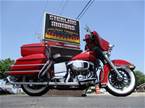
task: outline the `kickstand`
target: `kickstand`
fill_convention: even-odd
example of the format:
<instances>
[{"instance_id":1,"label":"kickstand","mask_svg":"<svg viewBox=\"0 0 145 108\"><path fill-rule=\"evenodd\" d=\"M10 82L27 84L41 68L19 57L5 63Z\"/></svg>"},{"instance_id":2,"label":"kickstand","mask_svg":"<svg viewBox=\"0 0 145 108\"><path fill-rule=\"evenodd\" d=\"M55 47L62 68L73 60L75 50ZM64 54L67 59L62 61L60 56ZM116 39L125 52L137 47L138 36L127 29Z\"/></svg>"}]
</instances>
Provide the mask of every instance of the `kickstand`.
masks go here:
<instances>
[{"instance_id":1,"label":"kickstand","mask_svg":"<svg viewBox=\"0 0 145 108\"><path fill-rule=\"evenodd\" d=\"M82 95L80 96L85 97L87 96L87 92L89 88L89 87L84 90L83 91Z\"/></svg>"}]
</instances>

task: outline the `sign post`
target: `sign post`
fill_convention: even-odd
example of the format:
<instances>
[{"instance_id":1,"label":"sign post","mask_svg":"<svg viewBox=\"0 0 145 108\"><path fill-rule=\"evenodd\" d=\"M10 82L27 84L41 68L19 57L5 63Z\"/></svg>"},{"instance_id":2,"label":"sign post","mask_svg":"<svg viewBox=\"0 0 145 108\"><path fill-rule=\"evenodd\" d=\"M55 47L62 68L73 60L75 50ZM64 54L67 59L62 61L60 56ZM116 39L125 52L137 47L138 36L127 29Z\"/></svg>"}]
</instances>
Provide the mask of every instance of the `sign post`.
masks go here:
<instances>
[{"instance_id":1,"label":"sign post","mask_svg":"<svg viewBox=\"0 0 145 108\"><path fill-rule=\"evenodd\" d=\"M44 32L43 36L44 40L62 42L65 44L75 45L76 46L80 46L80 40L79 25L79 21L72 19L59 16L46 13L45 15L44 28Z\"/></svg>"}]
</instances>

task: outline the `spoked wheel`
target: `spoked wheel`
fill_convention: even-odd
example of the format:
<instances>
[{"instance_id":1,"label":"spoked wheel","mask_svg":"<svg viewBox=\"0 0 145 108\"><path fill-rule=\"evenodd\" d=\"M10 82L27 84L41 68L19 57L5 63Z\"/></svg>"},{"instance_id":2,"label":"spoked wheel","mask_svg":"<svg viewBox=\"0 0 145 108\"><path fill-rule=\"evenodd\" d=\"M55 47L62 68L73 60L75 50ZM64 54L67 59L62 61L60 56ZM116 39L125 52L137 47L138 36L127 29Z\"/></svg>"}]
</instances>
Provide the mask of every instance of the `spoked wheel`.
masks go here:
<instances>
[{"instance_id":1,"label":"spoked wheel","mask_svg":"<svg viewBox=\"0 0 145 108\"><path fill-rule=\"evenodd\" d=\"M106 88L109 93L115 96L127 96L131 94L134 90L136 85L135 75L134 75L133 71L129 70L131 69L126 68L124 69L123 67L122 69L118 69L119 72L122 76L121 80L120 77L119 79L116 73L112 71L112 72L109 73L108 79L108 83Z\"/></svg>"},{"instance_id":2,"label":"spoked wheel","mask_svg":"<svg viewBox=\"0 0 145 108\"><path fill-rule=\"evenodd\" d=\"M49 90L48 85L34 85L32 84L26 85L25 84L21 86L24 92L29 95L32 96L39 96L43 95ZM41 82L37 80L39 79L36 77L36 78L33 76L34 77L30 76L24 76L22 79L23 82Z\"/></svg>"}]
</instances>

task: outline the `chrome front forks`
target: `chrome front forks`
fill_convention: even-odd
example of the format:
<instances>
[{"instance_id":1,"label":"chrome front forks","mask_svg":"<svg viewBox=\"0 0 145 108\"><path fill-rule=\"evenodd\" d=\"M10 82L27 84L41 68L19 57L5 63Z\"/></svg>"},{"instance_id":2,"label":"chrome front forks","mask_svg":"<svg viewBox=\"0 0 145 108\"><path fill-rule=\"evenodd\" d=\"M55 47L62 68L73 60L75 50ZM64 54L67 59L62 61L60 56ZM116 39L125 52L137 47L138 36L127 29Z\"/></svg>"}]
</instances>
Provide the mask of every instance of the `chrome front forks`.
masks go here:
<instances>
[{"instance_id":1,"label":"chrome front forks","mask_svg":"<svg viewBox=\"0 0 145 108\"><path fill-rule=\"evenodd\" d=\"M116 67L112 62L107 55L108 54L105 54L103 53L104 56L106 61L107 61L107 64L108 62L111 67L116 73L119 79L120 77L122 80L122 76L119 72Z\"/></svg>"}]
</instances>

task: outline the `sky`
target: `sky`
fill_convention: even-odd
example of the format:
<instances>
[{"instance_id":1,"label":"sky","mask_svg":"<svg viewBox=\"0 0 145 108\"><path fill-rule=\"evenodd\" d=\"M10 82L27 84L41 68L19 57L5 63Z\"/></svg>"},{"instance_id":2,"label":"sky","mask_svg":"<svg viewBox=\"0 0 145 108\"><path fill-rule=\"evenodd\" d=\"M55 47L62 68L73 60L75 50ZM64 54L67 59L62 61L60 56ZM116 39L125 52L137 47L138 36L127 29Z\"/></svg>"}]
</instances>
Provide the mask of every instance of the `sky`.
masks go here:
<instances>
[{"instance_id":1,"label":"sky","mask_svg":"<svg viewBox=\"0 0 145 108\"><path fill-rule=\"evenodd\" d=\"M144 1L142 0L95 0L95 1L80 20L79 19L80 25L81 49L84 49L85 44L82 40L85 34L86 33L84 29L87 24L92 30L96 30L100 35L102 37L109 41L111 44L115 45L114 50L113 48L111 59L124 59L129 61L135 65L137 70L144 72L145 68L144 67L144 60L145 62L144 53ZM71 18L75 19L89 0L0 0L0 59L10 58L15 59L21 57L20 52L20 48L23 44L27 44L31 43L40 42L39 36L43 34L43 18L44 12L50 13Z\"/></svg>"}]
</instances>

